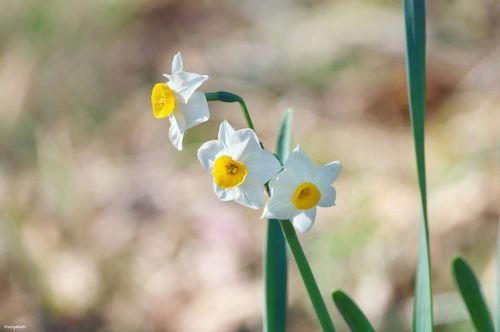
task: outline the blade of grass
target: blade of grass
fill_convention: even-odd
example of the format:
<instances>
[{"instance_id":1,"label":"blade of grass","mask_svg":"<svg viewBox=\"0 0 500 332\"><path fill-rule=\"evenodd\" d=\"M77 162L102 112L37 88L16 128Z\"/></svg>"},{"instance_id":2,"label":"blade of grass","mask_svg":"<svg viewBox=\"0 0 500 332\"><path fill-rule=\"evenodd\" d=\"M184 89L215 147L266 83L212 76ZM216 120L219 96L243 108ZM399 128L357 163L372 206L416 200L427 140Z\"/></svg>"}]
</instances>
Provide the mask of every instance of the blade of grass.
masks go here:
<instances>
[{"instance_id":1,"label":"blade of grass","mask_svg":"<svg viewBox=\"0 0 500 332\"><path fill-rule=\"evenodd\" d=\"M416 159L421 202L422 215L419 240L419 251L416 281L416 289L414 301L413 330L420 332L433 330L433 314L429 236L427 212L424 133L425 117L425 4L425 0L404 0L404 10L406 34L408 86L412 127L415 147Z\"/></svg>"},{"instance_id":2,"label":"blade of grass","mask_svg":"<svg viewBox=\"0 0 500 332\"><path fill-rule=\"evenodd\" d=\"M494 327L492 318L485 301L478 281L473 271L467 262L461 257L455 257L452 262L452 273L456 284L461 294L477 332L494 332Z\"/></svg>"},{"instance_id":3,"label":"blade of grass","mask_svg":"<svg viewBox=\"0 0 500 332\"><path fill-rule=\"evenodd\" d=\"M337 308L350 328L352 332L375 332L374 328L373 328L368 320L361 310L351 298L345 293L340 290L337 290L332 293L332 298Z\"/></svg>"},{"instance_id":4,"label":"blade of grass","mask_svg":"<svg viewBox=\"0 0 500 332\"><path fill-rule=\"evenodd\" d=\"M286 331L287 304L287 251L285 239L280 227L279 220L272 219L268 220L267 239L265 253L264 271L265 291L265 306L264 331L271 332L282 332ZM283 163L289 155L291 147L292 129L292 111L288 110L282 117L276 147L276 154L279 160Z\"/></svg>"}]
</instances>

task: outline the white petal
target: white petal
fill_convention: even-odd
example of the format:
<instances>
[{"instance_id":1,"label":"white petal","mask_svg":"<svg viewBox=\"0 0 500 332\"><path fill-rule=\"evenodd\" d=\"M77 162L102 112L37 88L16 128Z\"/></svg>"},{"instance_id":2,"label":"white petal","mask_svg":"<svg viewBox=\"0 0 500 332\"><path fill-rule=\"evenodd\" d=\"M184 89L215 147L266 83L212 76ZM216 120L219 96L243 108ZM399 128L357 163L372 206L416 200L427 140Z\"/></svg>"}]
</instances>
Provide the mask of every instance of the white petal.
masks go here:
<instances>
[{"instance_id":1,"label":"white petal","mask_svg":"<svg viewBox=\"0 0 500 332\"><path fill-rule=\"evenodd\" d=\"M236 193L235 201L241 204L250 208L257 209L264 207L264 199L265 195L264 192L264 188L262 184L256 181L252 181L247 178L244 183L235 189Z\"/></svg>"},{"instance_id":2,"label":"white petal","mask_svg":"<svg viewBox=\"0 0 500 332\"><path fill-rule=\"evenodd\" d=\"M336 196L336 192L334 188L328 185L329 186L325 185L319 187L319 189L321 193L321 197L319 203L318 201L318 206L323 207L330 207L335 205Z\"/></svg>"},{"instance_id":3,"label":"white petal","mask_svg":"<svg viewBox=\"0 0 500 332\"><path fill-rule=\"evenodd\" d=\"M274 177L270 180L268 184L270 189L271 195L278 185L278 181L279 177L283 172L283 170Z\"/></svg>"},{"instance_id":4,"label":"white petal","mask_svg":"<svg viewBox=\"0 0 500 332\"><path fill-rule=\"evenodd\" d=\"M222 121L219 128L218 139L220 141L226 146L229 146L231 137L235 132L235 131L231 125L225 120L223 121Z\"/></svg>"},{"instance_id":5,"label":"white petal","mask_svg":"<svg viewBox=\"0 0 500 332\"><path fill-rule=\"evenodd\" d=\"M173 82L175 80L175 76L181 72L183 71L183 62L182 57L180 52L178 52L174 57L172 62L171 69L171 74L163 74L168 80Z\"/></svg>"},{"instance_id":6,"label":"white petal","mask_svg":"<svg viewBox=\"0 0 500 332\"><path fill-rule=\"evenodd\" d=\"M222 142L216 140L212 140L205 143L198 149L197 155L199 160L202 165L206 170L211 171L213 164L215 161L218 153L224 149Z\"/></svg>"},{"instance_id":7,"label":"white petal","mask_svg":"<svg viewBox=\"0 0 500 332\"><path fill-rule=\"evenodd\" d=\"M172 75L176 75L177 74L183 70L183 64L182 57L180 52L179 52L174 56L172 64Z\"/></svg>"},{"instance_id":8,"label":"white petal","mask_svg":"<svg viewBox=\"0 0 500 332\"><path fill-rule=\"evenodd\" d=\"M244 161L245 165L250 173L259 180L262 185L270 180L279 173L282 168L277 158L270 152L264 149L261 149L260 153L256 154L253 158L249 158Z\"/></svg>"},{"instance_id":9,"label":"white petal","mask_svg":"<svg viewBox=\"0 0 500 332\"><path fill-rule=\"evenodd\" d=\"M229 145L230 147L229 151L232 158L244 162L252 157L261 153L262 149L260 145L259 141L254 131L250 129L246 128L237 131L231 136Z\"/></svg>"},{"instance_id":10,"label":"white petal","mask_svg":"<svg viewBox=\"0 0 500 332\"><path fill-rule=\"evenodd\" d=\"M270 219L290 219L294 214L297 211L293 204L291 199L292 193L288 193L285 191L275 191L269 200L265 208L261 218Z\"/></svg>"},{"instance_id":11,"label":"white petal","mask_svg":"<svg viewBox=\"0 0 500 332\"><path fill-rule=\"evenodd\" d=\"M183 117L181 113L174 111L174 114L169 117L170 124L169 133L169 138L171 142L177 150L182 151L182 143L185 130L185 122Z\"/></svg>"},{"instance_id":12,"label":"white petal","mask_svg":"<svg viewBox=\"0 0 500 332\"><path fill-rule=\"evenodd\" d=\"M169 78L167 74L167 78L171 79L167 84L176 94L180 96L182 102L187 103L197 88L205 81L209 78L207 75L203 75L182 71L170 77Z\"/></svg>"},{"instance_id":13,"label":"white petal","mask_svg":"<svg viewBox=\"0 0 500 332\"><path fill-rule=\"evenodd\" d=\"M256 134L254 130L248 128L244 128L237 131L231 136L230 143L232 144L236 144L242 142L249 142L253 151L258 152L262 149Z\"/></svg>"},{"instance_id":14,"label":"white petal","mask_svg":"<svg viewBox=\"0 0 500 332\"><path fill-rule=\"evenodd\" d=\"M331 185L339 175L341 169L341 165L339 161L335 161L333 162L320 167L315 174L312 182L319 186L327 184L327 185Z\"/></svg>"},{"instance_id":15,"label":"white petal","mask_svg":"<svg viewBox=\"0 0 500 332\"><path fill-rule=\"evenodd\" d=\"M311 177L315 172L316 169L308 157L298 145L292 152L288 158L285 164L285 170L289 170L289 176L293 178L295 182L301 183L305 181L309 181Z\"/></svg>"},{"instance_id":16,"label":"white petal","mask_svg":"<svg viewBox=\"0 0 500 332\"><path fill-rule=\"evenodd\" d=\"M178 110L182 113L185 120L186 130L206 121L210 118L210 115L207 101L204 93L198 92L192 93L192 95L187 104L178 103L176 106Z\"/></svg>"},{"instance_id":17,"label":"white petal","mask_svg":"<svg viewBox=\"0 0 500 332\"><path fill-rule=\"evenodd\" d=\"M293 226L301 233L305 233L306 232L312 227L315 220L316 214L316 207L310 209L309 210L301 211L293 217L292 222Z\"/></svg>"},{"instance_id":18,"label":"white petal","mask_svg":"<svg viewBox=\"0 0 500 332\"><path fill-rule=\"evenodd\" d=\"M230 201L235 199L237 193L234 188L229 189L225 189L217 185L214 180L213 185L214 191L218 198L222 201Z\"/></svg>"},{"instance_id":19,"label":"white petal","mask_svg":"<svg viewBox=\"0 0 500 332\"><path fill-rule=\"evenodd\" d=\"M290 170L286 169L277 174L269 183L271 189L271 193L274 193L274 191L279 191L286 190L292 194L295 190L304 180L298 179L291 174Z\"/></svg>"}]
</instances>

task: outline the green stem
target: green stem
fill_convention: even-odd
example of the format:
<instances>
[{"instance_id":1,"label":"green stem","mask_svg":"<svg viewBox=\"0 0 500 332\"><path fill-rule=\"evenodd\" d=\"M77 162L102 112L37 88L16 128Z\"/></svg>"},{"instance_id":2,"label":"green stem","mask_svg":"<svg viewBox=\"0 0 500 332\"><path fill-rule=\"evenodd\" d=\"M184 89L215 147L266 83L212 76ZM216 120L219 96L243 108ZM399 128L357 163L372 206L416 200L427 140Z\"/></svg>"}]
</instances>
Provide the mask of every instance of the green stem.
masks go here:
<instances>
[{"instance_id":1,"label":"green stem","mask_svg":"<svg viewBox=\"0 0 500 332\"><path fill-rule=\"evenodd\" d=\"M306 257L292 225L289 220L280 220L279 222L287 242L292 252L300 273L316 314L324 332L335 332L334 326L327 309ZM243 98L235 94L222 91L206 93L205 94L207 101L238 102L240 106L246 121L249 128L255 131L252 120ZM266 183L266 189L269 194L268 186Z\"/></svg>"},{"instance_id":2,"label":"green stem","mask_svg":"<svg viewBox=\"0 0 500 332\"><path fill-rule=\"evenodd\" d=\"M255 129L250 115L247 107L242 97L232 93L223 91L215 92L205 93L207 101L219 101L231 103L232 102L239 102L241 109L246 121L249 128L255 131Z\"/></svg>"},{"instance_id":3,"label":"green stem","mask_svg":"<svg viewBox=\"0 0 500 332\"><path fill-rule=\"evenodd\" d=\"M330 317L324 301L322 297L319 289L306 257L304 253L295 231L290 221L288 220L280 220L280 224L286 239L288 243L297 265L307 291L323 330L326 332L333 332L335 331L333 323Z\"/></svg>"}]
</instances>

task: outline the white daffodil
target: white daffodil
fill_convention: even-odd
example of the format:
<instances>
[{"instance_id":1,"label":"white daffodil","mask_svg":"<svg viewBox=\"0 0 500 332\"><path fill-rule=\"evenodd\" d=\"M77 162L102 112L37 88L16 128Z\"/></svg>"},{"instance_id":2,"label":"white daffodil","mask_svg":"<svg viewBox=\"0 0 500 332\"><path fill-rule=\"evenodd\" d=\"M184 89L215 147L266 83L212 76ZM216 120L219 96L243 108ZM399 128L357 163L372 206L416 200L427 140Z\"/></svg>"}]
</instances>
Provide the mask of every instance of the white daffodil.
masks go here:
<instances>
[{"instance_id":1,"label":"white daffodil","mask_svg":"<svg viewBox=\"0 0 500 332\"><path fill-rule=\"evenodd\" d=\"M223 121L220 126L218 139L204 143L198 151L198 157L203 167L213 175L214 193L223 201L229 201L233 200L245 206L256 209L264 207L264 185L281 170L281 165L275 156L270 152L262 148L254 131L250 129L243 129L235 131L227 121Z\"/></svg>"},{"instance_id":2,"label":"white daffodil","mask_svg":"<svg viewBox=\"0 0 500 332\"><path fill-rule=\"evenodd\" d=\"M151 99L153 111L155 118L164 118L168 117L170 122L169 139L177 150L182 150L182 142L185 130L193 127L208 120L210 115L206 98L204 93L195 91L204 81L208 79L208 75L203 75L187 72L183 70L183 64L181 54L177 53L174 57L172 64L172 75L164 74L168 81L167 83L158 83L154 85L152 92Z\"/></svg>"},{"instance_id":3,"label":"white daffodil","mask_svg":"<svg viewBox=\"0 0 500 332\"><path fill-rule=\"evenodd\" d=\"M311 162L307 155L298 146L289 156L284 166L284 170L274 179L269 183L271 191L271 197L268 202L263 213L262 218L271 219L287 219L291 220L294 226L299 232L303 233L309 230L313 225L316 215L316 206L325 207L335 206L336 194L332 184L340 172L340 162L336 161L316 168Z\"/></svg>"}]
</instances>

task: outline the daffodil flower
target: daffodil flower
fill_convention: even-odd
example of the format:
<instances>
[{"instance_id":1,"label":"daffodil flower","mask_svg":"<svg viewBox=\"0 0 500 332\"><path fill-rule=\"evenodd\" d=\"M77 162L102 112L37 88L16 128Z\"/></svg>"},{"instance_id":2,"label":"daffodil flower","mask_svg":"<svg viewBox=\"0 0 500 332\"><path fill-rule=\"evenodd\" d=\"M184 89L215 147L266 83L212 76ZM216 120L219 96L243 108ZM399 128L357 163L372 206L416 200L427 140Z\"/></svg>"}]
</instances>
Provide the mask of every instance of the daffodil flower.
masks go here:
<instances>
[{"instance_id":1,"label":"daffodil flower","mask_svg":"<svg viewBox=\"0 0 500 332\"><path fill-rule=\"evenodd\" d=\"M234 201L245 206L256 209L264 207L264 185L281 170L281 165L275 156L270 152L262 148L254 131L250 129L243 129L235 131L227 121L223 121L220 126L218 139L204 143L198 151L198 157L203 167L212 174L214 191L221 201Z\"/></svg>"},{"instance_id":2,"label":"daffodil flower","mask_svg":"<svg viewBox=\"0 0 500 332\"><path fill-rule=\"evenodd\" d=\"M177 150L182 150L182 143L185 130L189 129L208 120L210 115L206 98L204 93L195 91L202 83L208 79L208 75L203 75L187 72L183 70L183 64L181 54L177 53L174 57L172 64L172 75L164 74L168 81L167 83L159 83L155 84L152 91L151 100L154 116L159 119L168 117L170 122L169 139Z\"/></svg>"},{"instance_id":3,"label":"daffodil flower","mask_svg":"<svg viewBox=\"0 0 500 332\"><path fill-rule=\"evenodd\" d=\"M308 231L313 225L316 215L317 206L324 207L329 207L335 205L336 193L332 185L334 181L340 173L340 162L336 161L319 167L314 166L306 154L298 146L289 156L284 166L284 170L274 179L269 183L271 192L271 196L267 204L263 213L262 218L271 219L289 219L297 230L302 233Z\"/></svg>"}]
</instances>

